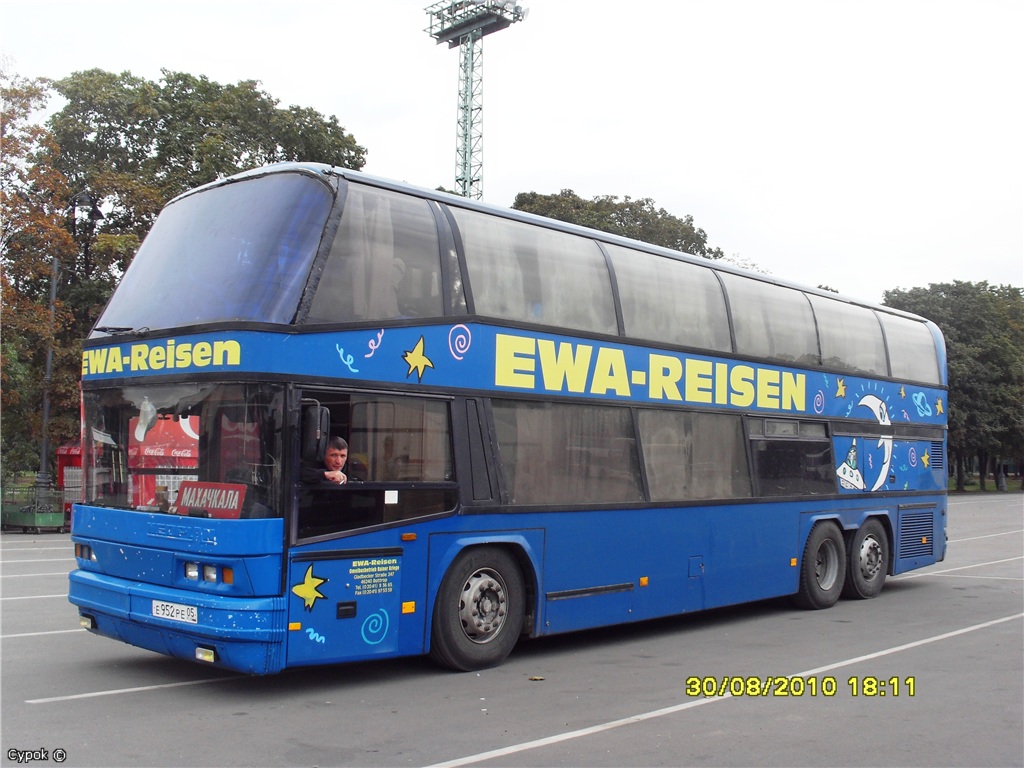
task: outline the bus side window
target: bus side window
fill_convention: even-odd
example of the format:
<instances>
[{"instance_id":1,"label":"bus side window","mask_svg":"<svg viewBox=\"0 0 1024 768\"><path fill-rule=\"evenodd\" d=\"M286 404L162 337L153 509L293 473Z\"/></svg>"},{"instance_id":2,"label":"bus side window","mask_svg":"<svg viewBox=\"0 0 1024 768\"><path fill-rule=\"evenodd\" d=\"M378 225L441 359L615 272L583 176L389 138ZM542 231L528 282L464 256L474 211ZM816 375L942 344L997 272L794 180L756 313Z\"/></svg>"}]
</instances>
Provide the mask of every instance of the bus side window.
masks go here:
<instances>
[{"instance_id":1,"label":"bus side window","mask_svg":"<svg viewBox=\"0 0 1024 768\"><path fill-rule=\"evenodd\" d=\"M752 418L748 421L758 493L761 497L823 495L837 492L832 449L823 424L812 422Z\"/></svg>"},{"instance_id":2,"label":"bus side window","mask_svg":"<svg viewBox=\"0 0 1024 768\"><path fill-rule=\"evenodd\" d=\"M330 535L345 531L448 512L455 508L458 498L451 447L450 407L447 400L341 393L316 390L305 394L329 407L331 415L330 434L346 437L348 444L348 461L343 469L350 481L343 485L302 483L299 493L299 538Z\"/></svg>"},{"instance_id":3,"label":"bus side window","mask_svg":"<svg viewBox=\"0 0 1024 768\"><path fill-rule=\"evenodd\" d=\"M643 500L637 449L630 411L623 408L506 400L492 400L492 408L501 463L509 504L565 504L635 502Z\"/></svg>"},{"instance_id":4,"label":"bus side window","mask_svg":"<svg viewBox=\"0 0 1024 768\"><path fill-rule=\"evenodd\" d=\"M653 501L688 501L700 499L751 497L751 482L740 415L719 414L668 410L640 410L639 421L645 463Z\"/></svg>"},{"instance_id":5,"label":"bus side window","mask_svg":"<svg viewBox=\"0 0 1024 768\"><path fill-rule=\"evenodd\" d=\"M820 362L820 353L811 306L805 294L796 290L763 282L748 277L722 272L721 276L725 285L731 309L736 340L736 352L741 355L818 366Z\"/></svg>"},{"instance_id":6,"label":"bus side window","mask_svg":"<svg viewBox=\"0 0 1024 768\"><path fill-rule=\"evenodd\" d=\"M439 241L436 222L427 202L423 199L352 183L349 188L342 219L305 321L309 323L391 319L410 317L439 317L444 315Z\"/></svg>"},{"instance_id":7,"label":"bus side window","mask_svg":"<svg viewBox=\"0 0 1024 768\"><path fill-rule=\"evenodd\" d=\"M451 211L457 223L463 242L467 267L467 279L476 310L481 315L609 334L618 334L610 277L605 259L598 245L589 239L462 209L452 206Z\"/></svg>"}]
</instances>

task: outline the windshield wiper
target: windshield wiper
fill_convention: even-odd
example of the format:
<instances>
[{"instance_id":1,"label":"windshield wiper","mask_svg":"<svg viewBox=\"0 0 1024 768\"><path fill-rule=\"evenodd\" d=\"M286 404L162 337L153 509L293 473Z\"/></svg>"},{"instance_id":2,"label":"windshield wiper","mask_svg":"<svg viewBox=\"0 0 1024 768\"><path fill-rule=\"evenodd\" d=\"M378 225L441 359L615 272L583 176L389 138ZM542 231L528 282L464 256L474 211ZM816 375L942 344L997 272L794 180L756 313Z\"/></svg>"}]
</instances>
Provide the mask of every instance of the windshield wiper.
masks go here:
<instances>
[{"instance_id":1,"label":"windshield wiper","mask_svg":"<svg viewBox=\"0 0 1024 768\"><path fill-rule=\"evenodd\" d=\"M93 330L100 332L107 333L111 335L121 335L132 334L136 336L140 336L151 330L147 327L136 329L132 327L116 326L98 326Z\"/></svg>"}]
</instances>

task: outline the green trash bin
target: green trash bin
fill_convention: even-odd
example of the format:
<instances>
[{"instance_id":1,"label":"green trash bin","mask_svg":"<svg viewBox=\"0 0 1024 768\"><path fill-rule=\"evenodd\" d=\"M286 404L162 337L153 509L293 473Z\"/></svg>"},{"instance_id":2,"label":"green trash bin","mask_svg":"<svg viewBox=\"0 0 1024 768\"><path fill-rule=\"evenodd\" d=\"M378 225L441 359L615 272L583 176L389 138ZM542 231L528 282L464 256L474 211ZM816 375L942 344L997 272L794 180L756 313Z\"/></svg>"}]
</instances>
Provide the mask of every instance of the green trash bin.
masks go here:
<instances>
[{"instance_id":1,"label":"green trash bin","mask_svg":"<svg viewBox=\"0 0 1024 768\"><path fill-rule=\"evenodd\" d=\"M41 491L33 487L17 487L4 490L0 504L0 524L3 530L20 530L24 532L40 533L44 531L56 531L63 532L67 530L64 511L57 491L49 489Z\"/></svg>"}]
</instances>

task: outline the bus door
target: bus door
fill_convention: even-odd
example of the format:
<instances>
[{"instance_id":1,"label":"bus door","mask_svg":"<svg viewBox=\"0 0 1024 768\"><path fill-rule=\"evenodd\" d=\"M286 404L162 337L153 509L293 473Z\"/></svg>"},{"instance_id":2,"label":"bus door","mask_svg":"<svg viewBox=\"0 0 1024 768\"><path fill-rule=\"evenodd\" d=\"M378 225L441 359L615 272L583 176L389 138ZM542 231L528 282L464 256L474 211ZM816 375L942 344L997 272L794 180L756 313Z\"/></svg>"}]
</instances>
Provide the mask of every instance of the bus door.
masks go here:
<instances>
[{"instance_id":1,"label":"bus door","mask_svg":"<svg viewBox=\"0 0 1024 768\"><path fill-rule=\"evenodd\" d=\"M398 649L399 627L402 610L400 581L402 569L402 551L399 547L356 550L294 551L289 564L288 589L288 665L315 664L362 659L395 653Z\"/></svg>"}]
</instances>

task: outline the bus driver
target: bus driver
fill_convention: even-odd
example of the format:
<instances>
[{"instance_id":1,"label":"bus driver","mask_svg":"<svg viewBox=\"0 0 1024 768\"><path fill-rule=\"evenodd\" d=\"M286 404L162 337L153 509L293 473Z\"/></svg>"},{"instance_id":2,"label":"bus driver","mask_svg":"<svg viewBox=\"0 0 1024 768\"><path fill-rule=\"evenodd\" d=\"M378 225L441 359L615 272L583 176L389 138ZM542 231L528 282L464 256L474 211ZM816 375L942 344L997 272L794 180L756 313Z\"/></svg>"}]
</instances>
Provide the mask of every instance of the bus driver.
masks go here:
<instances>
[{"instance_id":1,"label":"bus driver","mask_svg":"<svg viewBox=\"0 0 1024 768\"><path fill-rule=\"evenodd\" d=\"M343 438L335 436L330 439L327 445L323 465L319 467L306 466L302 468L302 482L312 484L319 483L344 484L348 482L348 477L342 470L348 458L348 444Z\"/></svg>"}]
</instances>

